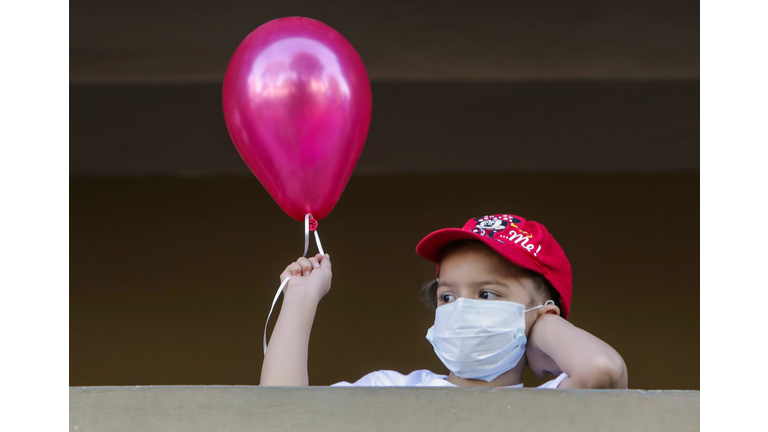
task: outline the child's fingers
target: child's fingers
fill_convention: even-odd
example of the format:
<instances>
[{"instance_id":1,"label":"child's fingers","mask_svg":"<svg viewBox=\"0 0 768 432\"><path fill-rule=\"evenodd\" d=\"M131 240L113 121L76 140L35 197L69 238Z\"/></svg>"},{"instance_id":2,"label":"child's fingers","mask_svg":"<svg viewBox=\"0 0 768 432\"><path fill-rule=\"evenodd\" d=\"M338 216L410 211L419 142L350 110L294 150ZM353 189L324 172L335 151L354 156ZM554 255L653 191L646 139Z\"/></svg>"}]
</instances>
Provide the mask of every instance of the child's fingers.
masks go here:
<instances>
[{"instance_id":1,"label":"child's fingers","mask_svg":"<svg viewBox=\"0 0 768 432\"><path fill-rule=\"evenodd\" d=\"M289 269L287 267L280 276L280 282L282 283L287 277L292 276L292 275Z\"/></svg>"},{"instance_id":2,"label":"child's fingers","mask_svg":"<svg viewBox=\"0 0 768 432\"><path fill-rule=\"evenodd\" d=\"M286 268L280 276L280 280L281 282L286 278L290 276L294 276L301 275L301 267L295 262L287 266Z\"/></svg>"},{"instance_id":3,"label":"child's fingers","mask_svg":"<svg viewBox=\"0 0 768 432\"><path fill-rule=\"evenodd\" d=\"M294 276L301 276L302 274L302 270L301 265L297 262L295 262L290 265L291 273Z\"/></svg>"},{"instance_id":4,"label":"child's fingers","mask_svg":"<svg viewBox=\"0 0 768 432\"><path fill-rule=\"evenodd\" d=\"M331 264L330 255L326 254L320 262L320 267L329 270L327 271L331 271L332 267Z\"/></svg>"},{"instance_id":5,"label":"child's fingers","mask_svg":"<svg viewBox=\"0 0 768 432\"><path fill-rule=\"evenodd\" d=\"M325 256L318 254L314 257L307 258L303 257L298 258L296 262L291 263L280 276L281 283L286 278L290 276L308 276L313 268L326 268L330 271L330 257L326 254Z\"/></svg>"},{"instance_id":6,"label":"child's fingers","mask_svg":"<svg viewBox=\"0 0 768 432\"><path fill-rule=\"evenodd\" d=\"M297 264L301 267L303 277L304 276L306 276L310 274L312 267L312 265L310 261L305 257L301 257L297 260Z\"/></svg>"}]
</instances>

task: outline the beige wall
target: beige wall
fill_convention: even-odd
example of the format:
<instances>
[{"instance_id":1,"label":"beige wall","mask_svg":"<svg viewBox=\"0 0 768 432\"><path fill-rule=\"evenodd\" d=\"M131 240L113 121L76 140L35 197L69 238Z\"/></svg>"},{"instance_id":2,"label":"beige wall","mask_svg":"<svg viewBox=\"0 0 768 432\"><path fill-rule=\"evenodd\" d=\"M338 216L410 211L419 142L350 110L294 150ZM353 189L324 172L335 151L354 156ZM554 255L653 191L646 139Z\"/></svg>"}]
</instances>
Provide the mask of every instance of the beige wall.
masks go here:
<instances>
[{"instance_id":1,"label":"beige wall","mask_svg":"<svg viewBox=\"0 0 768 432\"><path fill-rule=\"evenodd\" d=\"M239 432L290 430L310 431L399 431L421 431L512 430L594 432L623 431L690 432L699 431L700 395L698 391L661 391L615 390L611 391L466 388L296 388L212 386L200 387L171 386L167 387L119 387L69 388L69 422L71 431L130 432L136 431L189 432L220 430Z\"/></svg>"},{"instance_id":2,"label":"beige wall","mask_svg":"<svg viewBox=\"0 0 768 432\"><path fill-rule=\"evenodd\" d=\"M469 217L507 211L544 223L563 247L574 269L574 292L571 321L609 343L622 354L628 366L630 388L659 389L699 389L699 172L656 174L469 174L353 176L335 210L319 224L320 239L334 260L334 282L331 292L320 304L310 346L310 384L319 385L355 379L372 370L391 369L406 372L423 367L441 373L445 370L423 337L434 316L418 302L418 287L434 275L434 266L415 255L415 244L431 230L463 224ZM253 176L191 179L149 178L71 178L70 186L70 386L259 384L262 330L281 270L303 252L303 225L285 216ZM541 381L528 374L526 385Z\"/></svg>"}]
</instances>

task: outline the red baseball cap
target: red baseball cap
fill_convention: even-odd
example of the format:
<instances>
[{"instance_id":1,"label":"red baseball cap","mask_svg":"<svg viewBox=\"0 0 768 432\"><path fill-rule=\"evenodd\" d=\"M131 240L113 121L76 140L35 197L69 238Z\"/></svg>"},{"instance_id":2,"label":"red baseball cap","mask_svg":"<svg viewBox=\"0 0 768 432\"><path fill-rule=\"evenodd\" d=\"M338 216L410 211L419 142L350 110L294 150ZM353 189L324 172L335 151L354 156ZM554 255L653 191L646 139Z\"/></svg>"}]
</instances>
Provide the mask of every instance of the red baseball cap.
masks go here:
<instances>
[{"instance_id":1,"label":"red baseball cap","mask_svg":"<svg viewBox=\"0 0 768 432\"><path fill-rule=\"evenodd\" d=\"M570 308L572 293L572 273L570 264L563 250L554 238L542 224L512 214L499 214L470 219L462 228L449 228L436 231L426 236L416 247L417 254L428 260L439 263L441 250L448 243L459 240L480 240L514 264L542 275L550 282L560 295L560 303L562 316L567 319Z\"/></svg>"}]
</instances>

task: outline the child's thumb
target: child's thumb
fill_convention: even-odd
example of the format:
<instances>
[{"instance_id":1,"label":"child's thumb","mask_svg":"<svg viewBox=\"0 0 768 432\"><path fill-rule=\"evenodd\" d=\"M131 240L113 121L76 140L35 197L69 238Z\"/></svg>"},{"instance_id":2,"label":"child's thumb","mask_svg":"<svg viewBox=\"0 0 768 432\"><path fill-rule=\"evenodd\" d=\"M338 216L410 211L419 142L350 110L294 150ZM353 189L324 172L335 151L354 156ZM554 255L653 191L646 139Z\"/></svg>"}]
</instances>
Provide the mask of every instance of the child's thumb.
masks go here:
<instances>
[{"instance_id":1,"label":"child's thumb","mask_svg":"<svg viewBox=\"0 0 768 432\"><path fill-rule=\"evenodd\" d=\"M323 258L320 262L320 267L326 269L331 270L332 266L329 254L325 254Z\"/></svg>"}]
</instances>

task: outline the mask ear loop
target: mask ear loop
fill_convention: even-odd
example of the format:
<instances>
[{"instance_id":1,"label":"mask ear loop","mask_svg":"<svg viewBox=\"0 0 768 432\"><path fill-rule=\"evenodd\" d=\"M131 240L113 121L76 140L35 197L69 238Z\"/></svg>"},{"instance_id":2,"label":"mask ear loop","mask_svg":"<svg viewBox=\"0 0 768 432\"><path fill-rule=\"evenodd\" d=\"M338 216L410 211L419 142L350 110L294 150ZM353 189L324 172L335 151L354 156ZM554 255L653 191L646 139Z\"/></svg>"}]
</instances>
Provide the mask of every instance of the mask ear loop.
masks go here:
<instances>
[{"instance_id":1,"label":"mask ear loop","mask_svg":"<svg viewBox=\"0 0 768 432\"><path fill-rule=\"evenodd\" d=\"M547 300L544 304L524 311L524 313L538 309L548 305L555 305L554 301L552 300Z\"/></svg>"},{"instance_id":2,"label":"mask ear loop","mask_svg":"<svg viewBox=\"0 0 768 432\"><path fill-rule=\"evenodd\" d=\"M310 212L305 215L305 239L303 257L306 257L309 245L310 231L314 232L314 235L318 249L321 255L325 255L317 230L318 223L312 216ZM263 349L264 355L266 355L267 349L267 337L266 339L268 323L277 301L291 277L292 276L287 276L281 283L273 300L265 326L263 337Z\"/></svg>"}]
</instances>

